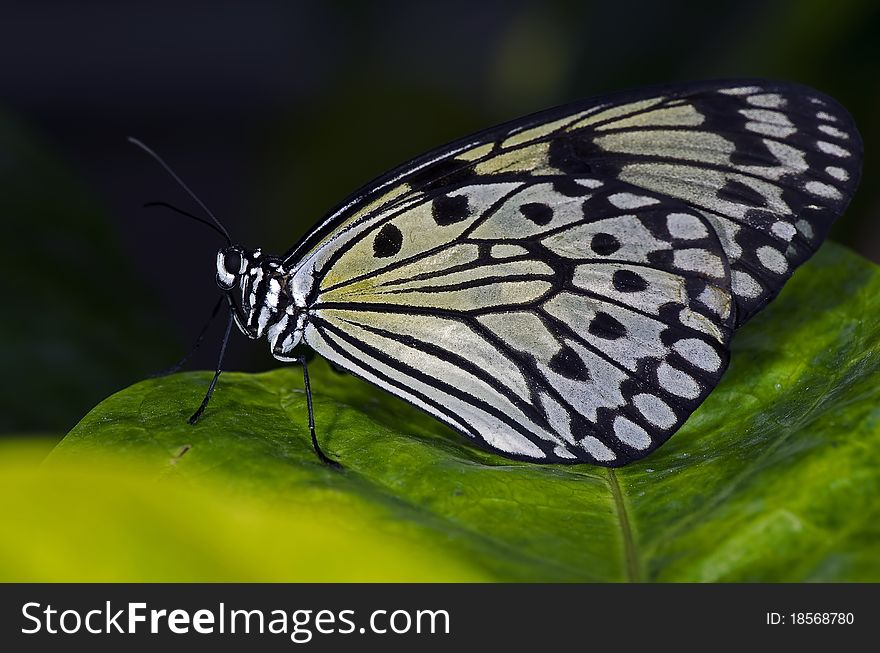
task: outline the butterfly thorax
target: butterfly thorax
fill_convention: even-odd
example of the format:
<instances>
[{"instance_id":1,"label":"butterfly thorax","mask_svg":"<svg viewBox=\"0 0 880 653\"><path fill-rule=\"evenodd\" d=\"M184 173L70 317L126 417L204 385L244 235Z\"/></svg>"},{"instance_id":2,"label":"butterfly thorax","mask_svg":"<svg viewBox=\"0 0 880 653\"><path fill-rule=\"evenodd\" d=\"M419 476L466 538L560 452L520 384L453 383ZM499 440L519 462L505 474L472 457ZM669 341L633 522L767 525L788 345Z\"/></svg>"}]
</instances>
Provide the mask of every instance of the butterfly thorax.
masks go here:
<instances>
[{"instance_id":1,"label":"butterfly thorax","mask_svg":"<svg viewBox=\"0 0 880 653\"><path fill-rule=\"evenodd\" d=\"M272 356L285 362L294 359L292 352L301 340L306 318L304 298L291 290L291 270L287 269L280 258L263 255L260 249L250 250L237 246L232 246L217 251L216 282L229 298L235 321L241 332L253 340L267 336Z\"/></svg>"}]
</instances>

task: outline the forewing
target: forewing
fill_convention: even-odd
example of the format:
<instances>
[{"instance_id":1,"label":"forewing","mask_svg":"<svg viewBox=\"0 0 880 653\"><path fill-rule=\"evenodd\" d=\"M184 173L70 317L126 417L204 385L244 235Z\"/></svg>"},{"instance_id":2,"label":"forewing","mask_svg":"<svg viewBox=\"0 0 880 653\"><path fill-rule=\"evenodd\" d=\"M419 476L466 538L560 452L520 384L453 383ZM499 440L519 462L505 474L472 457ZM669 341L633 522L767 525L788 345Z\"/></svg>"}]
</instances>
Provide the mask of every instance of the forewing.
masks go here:
<instances>
[{"instance_id":1,"label":"forewing","mask_svg":"<svg viewBox=\"0 0 880 653\"><path fill-rule=\"evenodd\" d=\"M813 254L848 203L857 186L862 160L862 142L849 113L833 100L806 87L758 80L681 85L602 98L542 112L461 140L403 165L354 194L329 216L323 224L288 254L290 259L299 259L337 237L339 230L423 197L436 189L479 179L500 180L543 175L588 175L607 181L616 179L679 200L711 221L730 266L738 326L743 323L777 294L794 269Z\"/></svg>"}]
</instances>

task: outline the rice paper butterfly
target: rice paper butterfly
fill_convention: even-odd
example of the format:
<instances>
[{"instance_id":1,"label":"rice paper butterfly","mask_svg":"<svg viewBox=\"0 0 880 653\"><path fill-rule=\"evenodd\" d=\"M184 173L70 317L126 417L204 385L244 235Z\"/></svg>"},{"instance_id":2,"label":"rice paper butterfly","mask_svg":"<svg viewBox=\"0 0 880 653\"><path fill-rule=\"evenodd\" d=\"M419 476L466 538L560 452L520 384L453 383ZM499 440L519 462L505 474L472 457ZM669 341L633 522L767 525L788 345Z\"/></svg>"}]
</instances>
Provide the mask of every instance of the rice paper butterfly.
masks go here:
<instances>
[{"instance_id":1,"label":"rice paper butterfly","mask_svg":"<svg viewBox=\"0 0 880 653\"><path fill-rule=\"evenodd\" d=\"M592 99L531 115L453 142L396 168L351 195L283 256L230 244L217 253L216 280L230 308L230 322L251 339L265 338L276 360L303 362L313 444L322 461L331 462L317 445L305 359L298 353L304 344L333 364L425 410L480 446L509 458L540 463L589 463L617 467L646 456L673 435L716 386L727 367L733 333L777 295L794 270L814 253L855 192L862 162L862 141L850 116L837 102L808 88L786 83L753 80L684 84ZM205 407L219 375L219 368L193 422Z\"/></svg>"}]
</instances>

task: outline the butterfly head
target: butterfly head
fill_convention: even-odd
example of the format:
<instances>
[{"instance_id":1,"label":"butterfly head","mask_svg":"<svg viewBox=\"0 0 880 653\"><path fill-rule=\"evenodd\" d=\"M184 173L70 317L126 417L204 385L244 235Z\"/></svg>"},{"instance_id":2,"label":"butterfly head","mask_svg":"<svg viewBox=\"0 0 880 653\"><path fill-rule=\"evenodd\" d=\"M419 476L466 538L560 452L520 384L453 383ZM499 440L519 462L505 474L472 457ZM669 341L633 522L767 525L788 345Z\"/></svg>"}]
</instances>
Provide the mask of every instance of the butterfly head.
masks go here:
<instances>
[{"instance_id":1,"label":"butterfly head","mask_svg":"<svg viewBox=\"0 0 880 653\"><path fill-rule=\"evenodd\" d=\"M238 326L243 333L253 339L261 337L269 325L277 321L278 313L284 311L289 303L281 288L285 285L286 272L279 258L263 255L260 249L249 250L239 246L229 246L218 250L216 266L216 281L219 287L229 295L235 310Z\"/></svg>"},{"instance_id":2,"label":"butterfly head","mask_svg":"<svg viewBox=\"0 0 880 653\"><path fill-rule=\"evenodd\" d=\"M293 351L303 339L306 324L305 295L294 283L281 258L263 255L259 249L250 250L234 244L227 229L198 197L187 186L158 154L136 138L127 139L156 160L208 215L207 220L164 202L150 202L145 207L162 206L208 227L224 238L226 245L217 252L215 282L225 294L235 322L241 332L253 340L266 335L273 356L282 361L298 360ZM204 403L190 421L194 423L211 394L210 390Z\"/></svg>"},{"instance_id":3,"label":"butterfly head","mask_svg":"<svg viewBox=\"0 0 880 653\"><path fill-rule=\"evenodd\" d=\"M289 360L288 355L301 339L304 317L289 291L289 272L284 266L282 260L276 257L263 255L260 249L250 250L237 246L229 246L218 250L216 266L216 282L221 289L229 295L237 325L241 332L253 340L267 335L273 355L281 360Z\"/></svg>"}]
</instances>

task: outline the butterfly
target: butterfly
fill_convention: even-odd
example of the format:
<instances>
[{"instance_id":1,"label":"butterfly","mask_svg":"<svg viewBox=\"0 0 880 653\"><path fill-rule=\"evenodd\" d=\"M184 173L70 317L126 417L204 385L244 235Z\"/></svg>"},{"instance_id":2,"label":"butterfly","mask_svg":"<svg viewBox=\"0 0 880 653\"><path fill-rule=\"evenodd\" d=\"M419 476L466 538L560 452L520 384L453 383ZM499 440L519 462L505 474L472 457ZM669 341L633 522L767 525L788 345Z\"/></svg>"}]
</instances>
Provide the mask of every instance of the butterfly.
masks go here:
<instances>
[{"instance_id":1,"label":"butterfly","mask_svg":"<svg viewBox=\"0 0 880 653\"><path fill-rule=\"evenodd\" d=\"M671 437L717 385L726 370L733 333L776 296L794 270L815 252L857 188L862 159L862 142L851 117L836 101L808 88L792 84L752 80L676 85L596 98L531 115L453 142L396 168L352 194L281 257L234 245L222 225L228 245L217 252L216 280L230 309L227 339L233 322L250 339L266 338L275 359L303 363L313 446L323 461L331 462L317 444L303 344L335 365L424 410L480 446L509 458L540 463L589 463L616 467L643 458ZM193 422L205 407L219 375L219 369Z\"/></svg>"}]
</instances>

